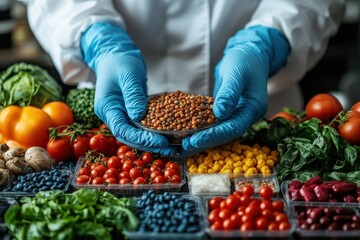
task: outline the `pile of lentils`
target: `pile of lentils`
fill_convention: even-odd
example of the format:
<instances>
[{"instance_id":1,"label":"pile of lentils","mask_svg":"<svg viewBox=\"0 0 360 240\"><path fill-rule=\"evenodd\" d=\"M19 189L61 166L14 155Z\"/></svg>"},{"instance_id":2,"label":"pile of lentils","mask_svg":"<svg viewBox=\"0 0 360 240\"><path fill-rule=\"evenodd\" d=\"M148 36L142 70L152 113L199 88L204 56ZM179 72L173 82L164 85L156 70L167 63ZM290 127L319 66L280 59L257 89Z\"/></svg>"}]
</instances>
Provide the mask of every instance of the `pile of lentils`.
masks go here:
<instances>
[{"instance_id":1,"label":"pile of lentils","mask_svg":"<svg viewBox=\"0 0 360 240\"><path fill-rule=\"evenodd\" d=\"M192 94L176 91L177 92L164 93L154 96L149 99L145 118L141 122L142 124L153 129L161 131L172 131L193 130L201 128L211 124L217 119L213 113L212 108L214 101L213 97L206 96L199 94Z\"/></svg>"},{"instance_id":2,"label":"pile of lentils","mask_svg":"<svg viewBox=\"0 0 360 240\"><path fill-rule=\"evenodd\" d=\"M201 230L202 217L197 210L195 201L194 200L175 195L168 192L160 193L156 193L152 190L150 190L143 194L137 202L138 214L140 221L139 232L144 232L178 233L195 233Z\"/></svg>"}]
</instances>

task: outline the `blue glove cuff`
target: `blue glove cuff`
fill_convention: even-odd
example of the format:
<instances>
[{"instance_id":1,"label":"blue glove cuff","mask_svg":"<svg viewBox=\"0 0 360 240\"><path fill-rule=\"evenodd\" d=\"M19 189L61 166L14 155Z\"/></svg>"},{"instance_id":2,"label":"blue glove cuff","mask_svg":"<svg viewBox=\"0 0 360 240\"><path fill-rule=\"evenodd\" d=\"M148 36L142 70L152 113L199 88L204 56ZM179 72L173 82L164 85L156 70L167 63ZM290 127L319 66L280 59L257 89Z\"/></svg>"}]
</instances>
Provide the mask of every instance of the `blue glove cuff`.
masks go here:
<instances>
[{"instance_id":1,"label":"blue glove cuff","mask_svg":"<svg viewBox=\"0 0 360 240\"><path fill-rule=\"evenodd\" d=\"M80 47L82 51L85 62L95 71L97 64L101 58L105 58L111 54L116 53L122 55L132 56L137 58L143 62L140 51L133 42L126 31L121 27L117 25L107 22L99 22L92 25L82 34L80 42ZM145 63L144 66L145 69Z\"/></svg>"},{"instance_id":2,"label":"blue glove cuff","mask_svg":"<svg viewBox=\"0 0 360 240\"><path fill-rule=\"evenodd\" d=\"M275 74L286 64L287 58L291 52L291 48L289 43L283 34L278 30L274 28L270 28L262 26L254 26L252 27L238 31L235 35L228 40L224 53L226 54L227 51L238 48L242 48L243 44L249 44L253 43L255 48L256 46L262 53L267 55L269 64L269 78Z\"/></svg>"}]
</instances>

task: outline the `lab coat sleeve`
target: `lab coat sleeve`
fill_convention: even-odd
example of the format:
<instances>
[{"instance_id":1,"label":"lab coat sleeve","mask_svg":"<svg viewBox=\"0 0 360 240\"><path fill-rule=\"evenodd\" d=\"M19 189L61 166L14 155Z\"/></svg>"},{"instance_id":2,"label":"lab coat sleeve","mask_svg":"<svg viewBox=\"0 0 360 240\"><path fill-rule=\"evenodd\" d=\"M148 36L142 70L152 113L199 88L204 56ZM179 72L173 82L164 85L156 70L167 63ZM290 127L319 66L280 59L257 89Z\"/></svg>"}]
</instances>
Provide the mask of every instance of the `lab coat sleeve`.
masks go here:
<instances>
[{"instance_id":1,"label":"lab coat sleeve","mask_svg":"<svg viewBox=\"0 0 360 240\"><path fill-rule=\"evenodd\" d=\"M124 27L124 22L122 18L114 8L112 0L89 0L85 1L79 0L68 0L64 1L54 0L38 0L34 1L27 1L28 16L29 24L34 34L42 47L50 56L64 83L71 85L75 85L81 81L95 82L95 75L82 59L81 51L79 46L81 35L89 26L96 22L103 21L110 21L118 24Z\"/></svg>"},{"instance_id":2,"label":"lab coat sleeve","mask_svg":"<svg viewBox=\"0 0 360 240\"><path fill-rule=\"evenodd\" d=\"M345 11L345 6L344 1L340 0L276 0L262 0L254 13L251 20L245 27L260 25L276 28L283 32L291 45L291 53L288 59L286 66L279 71L276 75L269 79L268 88L269 95L271 95L283 90L301 80L307 71L314 67L324 54L326 50L329 40L337 31Z\"/></svg>"}]
</instances>

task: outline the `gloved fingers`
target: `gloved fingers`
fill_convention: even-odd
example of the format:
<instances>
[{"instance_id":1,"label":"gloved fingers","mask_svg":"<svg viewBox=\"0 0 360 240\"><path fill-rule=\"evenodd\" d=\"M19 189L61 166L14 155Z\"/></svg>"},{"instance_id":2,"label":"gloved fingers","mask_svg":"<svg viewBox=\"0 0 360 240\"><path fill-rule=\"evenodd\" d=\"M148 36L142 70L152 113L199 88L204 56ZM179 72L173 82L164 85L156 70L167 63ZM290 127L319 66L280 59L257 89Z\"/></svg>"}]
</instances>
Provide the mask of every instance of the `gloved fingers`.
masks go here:
<instances>
[{"instance_id":1,"label":"gloved fingers","mask_svg":"<svg viewBox=\"0 0 360 240\"><path fill-rule=\"evenodd\" d=\"M195 134L183 140L182 145L184 150L190 152L194 152L199 150L211 148L220 145L230 142L240 137L257 121L265 114L267 107L267 99L263 100L244 97L240 100L238 108L234 112L231 118L227 119L226 121L222 122L215 126Z\"/></svg>"},{"instance_id":2,"label":"gloved fingers","mask_svg":"<svg viewBox=\"0 0 360 240\"><path fill-rule=\"evenodd\" d=\"M224 58L219 64L218 69L216 74L217 76L216 82L214 90L214 95L215 99L213 107L213 111L216 117L222 120L229 118L238 105L239 100L249 81L248 79L250 76L250 68L246 62L242 61L244 59L237 52L227 54Z\"/></svg>"},{"instance_id":3,"label":"gloved fingers","mask_svg":"<svg viewBox=\"0 0 360 240\"><path fill-rule=\"evenodd\" d=\"M128 122L128 118L126 112L121 96L117 94L100 98L95 93L95 112L99 117L103 121L107 124L109 128L116 138L122 139L134 145L139 145L145 147L158 147L160 148L168 146L168 142L167 138L161 135L139 129L133 126Z\"/></svg>"}]
</instances>

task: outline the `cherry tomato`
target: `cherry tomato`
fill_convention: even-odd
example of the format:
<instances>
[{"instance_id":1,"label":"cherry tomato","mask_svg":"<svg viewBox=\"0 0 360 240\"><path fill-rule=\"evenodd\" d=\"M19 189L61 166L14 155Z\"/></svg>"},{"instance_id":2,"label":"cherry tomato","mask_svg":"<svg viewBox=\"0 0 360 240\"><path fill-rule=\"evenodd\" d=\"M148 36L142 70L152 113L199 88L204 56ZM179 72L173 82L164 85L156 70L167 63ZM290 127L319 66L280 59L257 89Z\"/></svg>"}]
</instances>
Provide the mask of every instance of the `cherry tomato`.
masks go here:
<instances>
[{"instance_id":1,"label":"cherry tomato","mask_svg":"<svg viewBox=\"0 0 360 240\"><path fill-rule=\"evenodd\" d=\"M109 177L111 178L105 178L105 179L104 183L109 184L117 184L117 179L113 177Z\"/></svg>"},{"instance_id":2,"label":"cherry tomato","mask_svg":"<svg viewBox=\"0 0 360 240\"><path fill-rule=\"evenodd\" d=\"M162 171L162 170L158 165L152 164L150 168L151 173L152 172L157 171Z\"/></svg>"},{"instance_id":3,"label":"cherry tomato","mask_svg":"<svg viewBox=\"0 0 360 240\"><path fill-rule=\"evenodd\" d=\"M360 114L360 101L352 105L351 110L354 111L359 112Z\"/></svg>"},{"instance_id":4,"label":"cherry tomato","mask_svg":"<svg viewBox=\"0 0 360 240\"><path fill-rule=\"evenodd\" d=\"M354 145L360 145L360 113L356 112L348 114L347 113L348 119L348 120L338 127L338 133L345 139L346 139L349 144Z\"/></svg>"},{"instance_id":5,"label":"cherry tomato","mask_svg":"<svg viewBox=\"0 0 360 240\"><path fill-rule=\"evenodd\" d=\"M220 209L214 209L211 211L210 212L208 216L208 220L210 223L211 224L217 221L223 222L222 221L220 217L219 218Z\"/></svg>"},{"instance_id":6,"label":"cherry tomato","mask_svg":"<svg viewBox=\"0 0 360 240\"><path fill-rule=\"evenodd\" d=\"M142 172L139 168L135 167L134 167L130 169L129 174L132 180L133 179L137 179L138 177L142 177Z\"/></svg>"},{"instance_id":7,"label":"cherry tomato","mask_svg":"<svg viewBox=\"0 0 360 240\"><path fill-rule=\"evenodd\" d=\"M137 185L140 184L147 184L148 183L146 179L146 178L139 176L141 177L137 177L133 182L133 184Z\"/></svg>"},{"instance_id":8,"label":"cherry tomato","mask_svg":"<svg viewBox=\"0 0 360 240\"><path fill-rule=\"evenodd\" d=\"M99 165L97 166L93 169L92 169L90 173L90 177L93 179L97 177L101 177L102 178L107 170L107 168L106 167L102 165Z\"/></svg>"},{"instance_id":9,"label":"cherry tomato","mask_svg":"<svg viewBox=\"0 0 360 240\"><path fill-rule=\"evenodd\" d=\"M321 93L316 95L312 97L306 105L306 114L309 119L313 118L317 118L321 120L324 124L327 124L333 119L342 111L343 111L343 108L340 102L337 98L330 94L325 93Z\"/></svg>"},{"instance_id":10,"label":"cherry tomato","mask_svg":"<svg viewBox=\"0 0 360 240\"><path fill-rule=\"evenodd\" d=\"M107 153L106 151L107 156L113 156L117 155L118 145L118 143L115 137L114 136L110 136L108 137L107 138Z\"/></svg>"},{"instance_id":11,"label":"cherry tomato","mask_svg":"<svg viewBox=\"0 0 360 240\"><path fill-rule=\"evenodd\" d=\"M131 151L127 151L125 154L127 160L131 160L133 161L137 159L138 159L138 157L136 153L130 150Z\"/></svg>"},{"instance_id":12,"label":"cherry tomato","mask_svg":"<svg viewBox=\"0 0 360 240\"><path fill-rule=\"evenodd\" d=\"M232 213L230 210L226 209L221 209L219 213L219 218L223 220L227 219L231 217Z\"/></svg>"},{"instance_id":13,"label":"cherry tomato","mask_svg":"<svg viewBox=\"0 0 360 240\"><path fill-rule=\"evenodd\" d=\"M263 217L257 217L259 218L255 219L255 228L258 230L266 230L268 227L269 222L268 222L267 218Z\"/></svg>"},{"instance_id":14,"label":"cherry tomato","mask_svg":"<svg viewBox=\"0 0 360 240\"><path fill-rule=\"evenodd\" d=\"M82 167L84 168L80 168L78 172L79 177L81 175L88 175L89 177L90 172L88 168Z\"/></svg>"},{"instance_id":15,"label":"cherry tomato","mask_svg":"<svg viewBox=\"0 0 360 240\"><path fill-rule=\"evenodd\" d=\"M163 176L159 175L157 176L153 179L153 183L157 184L161 184L166 183L166 178Z\"/></svg>"},{"instance_id":16,"label":"cherry tomato","mask_svg":"<svg viewBox=\"0 0 360 240\"><path fill-rule=\"evenodd\" d=\"M275 221L278 223L285 222L283 221L288 221L288 218L286 214L284 213L277 213L275 216Z\"/></svg>"},{"instance_id":17,"label":"cherry tomato","mask_svg":"<svg viewBox=\"0 0 360 240\"><path fill-rule=\"evenodd\" d=\"M105 179L101 177L96 177L90 181L92 182L90 183L95 184L103 184L105 181Z\"/></svg>"},{"instance_id":18,"label":"cherry tomato","mask_svg":"<svg viewBox=\"0 0 360 240\"><path fill-rule=\"evenodd\" d=\"M285 205L283 201L279 200L273 200L271 204L272 204L272 207L273 211L280 212L284 212L285 208Z\"/></svg>"},{"instance_id":19,"label":"cherry tomato","mask_svg":"<svg viewBox=\"0 0 360 240\"><path fill-rule=\"evenodd\" d=\"M222 230L222 225L220 221L215 221L212 225L211 223L210 229L213 231L217 231Z\"/></svg>"},{"instance_id":20,"label":"cherry tomato","mask_svg":"<svg viewBox=\"0 0 360 240\"><path fill-rule=\"evenodd\" d=\"M130 176L128 171L122 171L119 175L118 179L119 177L119 179L126 178L130 179Z\"/></svg>"},{"instance_id":21,"label":"cherry tomato","mask_svg":"<svg viewBox=\"0 0 360 240\"><path fill-rule=\"evenodd\" d=\"M79 184L85 184L90 182L91 178L87 175L79 175L76 179L76 183Z\"/></svg>"},{"instance_id":22,"label":"cherry tomato","mask_svg":"<svg viewBox=\"0 0 360 240\"><path fill-rule=\"evenodd\" d=\"M250 203L251 199L251 197L247 195L242 195L240 198L240 203L242 206L246 206Z\"/></svg>"},{"instance_id":23,"label":"cherry tomato","mask_svg":"<svg viewBox=\"0 0 360 240\"><path fill-rule=\"evenodd\" d=\"M274 215L272 210L268 209L263 209L261 212L261 216L266 218L267 219L272 219Z\"/></svg>"},{"instance_id":24,"label":"cherry tomato","mask_svg":"<svg viewBox=\"0 0 360 240\"><path fill-rule=\"evenodd\" d=\"M171 179L173 176L179 174L173 169L166 169L164 172L164 177L168 179Z\"/></svg>"},{"instance_id":25,"label":"cherry tomato","mask_svg":"<svg viewBox=\"0 0 360 240\"><path fill-rule=\"evenodd\" d=\"M99 128L99 131L105 130L109 130L108 126L104 123L103 123L99 126L98 130Z\"/></svg>"},{"instance_id":26,"label":"cherry tomato","mask_svg":"<svg viewBox=\"0 0 360 240\"><path fill-rule=\"evenodd\" d=\"M127 184L131 183L131 180L128 178L122 178L119 180L119 184Z\"/></svg>"},{"instance_id":27,"label":"cherry tomato","mask_svg":"<svg viewBox=\"0 0 360 240\"><path fill-rule=\"evenodd\" d=\"M116 156L112 156L108 159L107 164L107 166L110 168L120 169L121 167L121 163L120 159Z\"/></svg>"},{"instance_id":28,"label":"cherry tomato","mask_svg":"<svg viewBox=\"0 0 360 240\"><path fill-rule=\"evenodd\" d=\"M109 173L107 174L112 174L113 176L117 178L119 174L119 171L115 168L111 167L107 169L105 173L105 174Z\"/></svg>"},{"instance_id":29,"label":"cherry tomato","mask_svg":"<svg viewBox=\"0 0 360 240\"><path fill-rule=\"evenodd\" d=\"M181 183L182 180L180 176L178 175L174 175L170 178L169 182L174 183Z\"/></svg>"},{"instance_id":30,"label":"cherry tomato","mask_svg":"<svg viewBox=\"0 0 360 240\"><path fill-rule=\"evenodd\" d=\"M272 191L271 187L267 186L261 186L259 190L259 196L263 198L264 199L270 199L273 195L273 189Z\"/></svg>"},{"instance_id":31,"label":"cherry tomato","mask_svg":"<svg viewBox=\"0 0 360 240\"><path fill-rule=\"evenodd\" d=\"M209 207L211 210L215 209L220 208L220 204L223 200L223 198L221 197L212 197L208 202Z\"/></svg>"},{"instance_id":32,"label":"cherry tomato","mask_svg":"<svg viewBox=\"0 0 360 240\"><path fill-rule=\"evenodd\" d=\"M252 223L250 222L246 222L242 224L240 228L240 231L250 231L254 229L254 227Z\"/></svg>"},{"instance_id":33,"label":"cherry tomato","mask_svg":"<svg viewBox=\"0 0 360 240\"><path fill-rule=\"evenodd\" d=\"M165 163L166 164L163 159L157 159L153 161L153 164L159 166L162 171L165 167Z\"/></svg>"},{"instance_id":34,"label":"cherry tomato","mask_svg":"<svg viewBox=\"0 0 360 240\"><path fill-rule=\"evenodd\" d=\"M151 172L149 168L145 168L141 171L143 171L143 176L148 179L151 178Z\"/></svg>"},{"instance_id":35,"label":"cherry tomato","mask_svg":"<svg viewBox=\"0 0 360 240\"><path fill-rule=\"evenodd\" d=\"M135 160L133 163L133 165L142 169L146 167L146 163L144 161L137 159L139 160Z\"/></svg>"},{"instance_id":36,"label":"cherry tomato","mask_svg":"<svg viewBox=\"0 0 360 240\"><path fill-rule=\"evenodd\" d=\"M107 137L103 134L95 134L95 135L91 137L89 143L91 151L92 150L105 154L107 154L108 147L107 143L108 145Z\"/></svg>"},{"instance_id":37,"label":"cherry tomato","mask_svg":"<svg viewBox=\"0 0 360 240\"><path fill-rule=\"evenodd\" d=\"M290 223L288 221L284 221L284 222L279 223L279 230L282 231L290 229L291 227Z\"/></svg>"},{"instance_id":38,"label":"cherry tomato","mask_svg":"<svg viewBox=\"0 0 360 240\"><path fill-rule=\"evenodd\" d=\"M67 137L63 137L61 138L57 138L48 141L46 148L47 151L51 157L55 162L56 163L68 160L72 160L73 159L72 152L72 148L70 143L70 139Z\"/></svg>"},{"instance_id":39,"label":"cherry tomato","mask_svg":"<svg viewBox=\"0 0 360 240\"><path fill-rule=\"evenodd\" d=\"M251 205L249 204L245 209L245 214L247 215L251 215L249 216L255 217L261 214L261 210L260 210L259 206L255 205L256 204Z\"/></svg>"},{"instance_id":40,"label":"cherry tomato","mask_svg":"<svg viewBox=\"0 0 360 240\"><path fill-rule=\"evenodd\" d=\"M270 222L268 226L268 230L272 231L276 231L279 230L279 224L275 222Z\"/></svg>"},{"instance_id":41,"label":"cherry tomato","mask_svg":"<svg viewBox=\"0 0 360 240\"><path fill-rule=\"evenodd\" d=\"M151 171L150 178L153 179L157 176L163 176L162 172L160 171L153 171L152 173Z\"/></svg>"},{"instance_id":42,"label":"cherry tomato","mask_svg":"<svg viewBox=\"0 0 360 240\"><path fill-rule=\"evenodd\" d=\"M240 200L234 195L229 195L226 199L226 201L225 199L227 209L231 210L232 211L233 211L239 207L240 205Z\"/></svg>"},{"instance_id":43,"label":"cherry tomato","mask_svg":"<svg viewBox=\"0 0 360 240\"><path fill-rule=\"evenodd\" d=\"M234 230L236 226L236 224L230 219L225 219L223 222L223 230L227 231Z\"/></svg>"},{"instance_id":44,"label":"cherry tomato","mask_svg":"<svg viewBox=\"0 0 360 240\"><path fill-rule=\"evenodd\" d=\"M254 187L251 185L244 185L241 189L241 191L243 194L251 197L254 193Z\"/></svg>"},{"instance_id":45,"label":"cherry tomato","mask_svg":"<svg viewBox=\"0 0 360 240\"><path fill-rule=\"evenodd\" d=\"M240 226L241 220L241 216L236 213L233 213L230 218L234 223L235 224L235 228L241 227Z\"/></svg>"},{"instance_id":46,"label":"cherry tomato","mask_svg":"<svg viewBox=\"0 0 360 240\"><path fill-rule=\"evenodd\" d=\"M250 224L253 220L253 217L251 215L245 214L241 216L241 222L244 223L250 222Z\"/></svg>"},{"instance_id":47,"label":"cherry tomato","mask_svg":"<svg viewBox=\"0 0 360 240\"><path fill-rule=\"evenodd\" d=\"M90 148L89 144L89 140L87 136L77 136L71 144L72 146L72 152L73 156L76 160L83 156L85 156L86 153Z\"/></svg>"},{"instance_id":48,"label":"cherry tomato","mask_svg":"<svg viewBox=\"0 0 360 240\"><path fill-rule=\"evenodd\" d=\"M110 178L115 178L118 176L112 175L114 174L110 172L106 172L102 177L105 179Z\"/></svg>"},{"instance_id":49,"label":"cherry tomato","mask_svg":"<svg viewBox=\"0 0 360 240\"><path fill-rule=\"evenodd\" d=\"M166 165L165 169L171 169L175 170L178 175L180 172L180 166L176 163L172 162L168 162Z\"/></svg>"},{"instance_id":50,"label":"cherry tomato","mask_svg":"<svg viewBox=\"0 0 360 240\"><path fill-rule=\"evenodd\" d=\"M148 165L150 165L152 163L153 159L153 157L151 153L149 152L144 152L141 157L142 162L143 161Z\"/></svg>"},{"instance_id":51,"label":"cherry tomato","mask_svg":"<svg viewBox=\"0 0 360 240\"><path fill-rule=\"evenodd\" d=\"M117 157L118 155L119 159L121 154L125 154L127 152L132 150L131 147L130 147L126 145L123 145L119 147L117 151Z\"/></svg>"},{"instance_id":52,"label":"cherry tomato","mask_svg":"<svg viewBox=\"0 0 360 240\"><path fill-rule=\"evenodd\" d=\"M129 172L131 168L132 170L133 166L133 162L131 160L127 160L123 163L122 167L122 171L126 171Z\"/></svg>"},{"instance_id":53,"label":"cherry tomato","mask_svg":"<svg viewBox=\"0 0 360 240\"><path fill-rule=\"evenodd\" d=\"M282 117L286 119L288 121L292 121L296 119L296 118L297 117L292 114L284 111L280 111L282 112L279 112L275 114L268 118L269 121L273 121L275 118Z\"/></svg>"}]
</instances>

